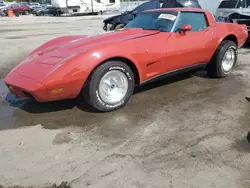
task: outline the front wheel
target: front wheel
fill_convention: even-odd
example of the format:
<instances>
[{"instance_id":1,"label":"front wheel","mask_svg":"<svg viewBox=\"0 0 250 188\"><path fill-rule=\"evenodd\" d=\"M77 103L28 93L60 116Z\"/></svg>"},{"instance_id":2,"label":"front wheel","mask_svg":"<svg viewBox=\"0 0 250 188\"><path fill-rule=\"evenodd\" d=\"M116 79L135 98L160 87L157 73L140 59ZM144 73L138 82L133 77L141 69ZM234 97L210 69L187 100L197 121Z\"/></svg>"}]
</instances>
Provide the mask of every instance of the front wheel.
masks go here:
<instances>
[{"instance_id":1,"label":"front wheel","mask_svg":"<svg viewBox=\"0 0 250 188\"><path fill-rule=\"evenodd\" d=\"M247 136L247 139L250 144L250 131Z\"/></svg>"},{"instance_id":2,"label":"front wheel","mask_svg":"<svg viewBox=\"0 0 250 188\"><path fill-rule=\"evenodd\" d=\"M24 12L25 15L29 15L29 12L27 11Z\"/></svg>"},{"instance_id":3,"label":"front wheel","mask_svg":"<svg viewBox=\"0 0 250 188\"><path fill-rule=\"evenodd\" d=\"M237 61L238 51L238 49L236 43L232 41L224 40L226 41L222 41L222 42L217 49L214 55L209 63L207 67L208 73L212 76L219 78L225 77L229 74L230 74L234 67Z\"/></svg>"},{"instance_id":4,"label":"front wheel","mask_svg":"<svg viewBox=\"0 0 250 188\"><path fill-rule=\"evenodd\" d=\"M115 26L115 30L118 30L124 28L125 25L123 24L119 24Z\"/></svg>"},{"instance_id":5,"label":"front wheel","mask_svg":"<svg viewBox=\"0 0 250 188\"><path fill-rule=\"evenodd\" d=\"M122 62L116 61L110 61L103 64L94 70L83 89L84 98L91 106L100 111L105 112L116 110L124 106L129 100L132 94L133 94L135 82L134 75L132 71L128 65Z\"/></svg>"},{"instance_id":6,"label":"front wheel","mask_svg":"<svg viewBox=\"0 0 250 188\"><path fill-rule=\"evenodd\" d=\"M19 13L18 12L14 12L14 15L17 17L19 17Z\"/></svg>"}]
</instances>

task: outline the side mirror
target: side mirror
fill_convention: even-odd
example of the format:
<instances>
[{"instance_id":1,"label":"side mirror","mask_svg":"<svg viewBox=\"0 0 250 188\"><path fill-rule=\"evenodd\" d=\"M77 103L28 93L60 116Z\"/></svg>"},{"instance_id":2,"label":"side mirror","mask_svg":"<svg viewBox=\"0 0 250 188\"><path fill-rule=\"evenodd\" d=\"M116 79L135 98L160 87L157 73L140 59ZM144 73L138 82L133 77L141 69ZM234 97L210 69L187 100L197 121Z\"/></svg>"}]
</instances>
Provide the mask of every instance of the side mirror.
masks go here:
<instances>
[{"instance_id":1,"label":"side mirror","mask_svg":"<svg viewBox=\"0 0 250 188\"><path fill-rule=\"evenodd\" d=\"M191 31L192 30L192 26L189 24L185 25L184 24L181 28L181 31L184 33L188 31Z\"/></svg>"}]
</instances>

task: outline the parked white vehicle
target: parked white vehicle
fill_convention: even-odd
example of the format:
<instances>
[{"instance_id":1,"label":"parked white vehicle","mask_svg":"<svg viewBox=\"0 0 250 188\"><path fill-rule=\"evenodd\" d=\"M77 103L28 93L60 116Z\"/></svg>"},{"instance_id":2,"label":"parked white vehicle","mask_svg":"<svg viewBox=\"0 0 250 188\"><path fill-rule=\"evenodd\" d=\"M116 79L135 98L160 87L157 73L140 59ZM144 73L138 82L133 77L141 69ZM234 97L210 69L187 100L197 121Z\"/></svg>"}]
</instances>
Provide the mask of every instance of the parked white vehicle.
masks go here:
<instances>
[{"instance_id":1,"label":"parked white vehicle","mask_svg":"<svg viewBox=\"0 0 250 188\"><path fill-rule=\"evenodd\" d=\"M60 8L63 13L69 14L73 14L92 13L97 13L101 14L109 10L116 9L117 9L117 4L115 1L119 1L119 5L120 4L120 0L110 0L112 2L107 2L106 0L103 2L102 1L98 2L95 0L51 0L51 4L55 7L56 7ZM112 1L114 1L115 2L113 4Z\"/></svg>"},{"instance_id":2,"label":"parked white vehicle","mask_svg":"<svg viewBox=\"0 0 250 188\"><path fill-rule=\"evenodd\" d=\"M243 24L247 25L248 29L249 38L248 41L250 41L250 0L222 0L217 10L216 15L218 17L223 17L228 18L234 22L236 23Z\"/></svg>"},{"instance_id":3,"label":"parked white vehicle","mask_svg":"<svg viewBox=\"0 0 250 188\"><path fill-rule=\"evenodd\" d=\"M250 0L222 0L217 10L216 15L216 16L227 17L232 14L235 13L241 14L245 15L250 16Z\"/></svg>"},{"instance_id":4,"label":"parked white vehicle","mask_svg":"<svg viewBox=\"0 0 250 188\"><path fill-rule=\"evenodd\" d=\"M7 7L7 6L4 1L0 1L0 9L3 9Z\"/></svg>"}]
</instances>

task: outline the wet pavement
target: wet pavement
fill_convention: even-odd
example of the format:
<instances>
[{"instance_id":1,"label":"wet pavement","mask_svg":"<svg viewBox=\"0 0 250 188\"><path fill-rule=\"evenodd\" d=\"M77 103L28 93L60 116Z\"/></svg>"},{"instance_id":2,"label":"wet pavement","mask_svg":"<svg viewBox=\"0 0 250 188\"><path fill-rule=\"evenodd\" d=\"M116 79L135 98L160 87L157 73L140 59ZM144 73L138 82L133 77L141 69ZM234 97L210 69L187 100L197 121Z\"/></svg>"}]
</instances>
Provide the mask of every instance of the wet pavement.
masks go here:
<instances>
[{"instance_id":1,"label":"wet pavement","mask_svg":"<svg viewBox=\"0 0 250 188\"><path fill-rule=\"evenodd\" d=\"M247 47L239 51L240 60L235 69L229 77L222 79L214 79L206 77L206 72L202 71L192 72L172 77L137 88L129 103L122 109L107 113L98 113L90 107L80 98L50 103L39 103L29 100L20 100L11 95L1 79L0 84L0 185L7 187L15 186L26 187L52 187L55 182L58 186L65 181L73 188L94 187L106 188L139 187L157 187L198 188L202 187L215 188L227 187L232 188L250 188L250 146L247 141L246 136L250 128L250 105L248 101L250 96L250 73L249 56L250 51ZM0 38L5 43L15 44L6 48L20 52L12 56L13 53L6 53L6 49L1 51L4 55L0 64L2 68L0 73L2 79L10 69L32 48L53 35L46 35L38 39L31 37L26 38L30 46L19 48L20 42L25 39L3 39L4 38L17 36L18 28L26 30L21 26L14 26L12 34L6 33L7 27ZM78 23L87 24L91 21L74 20L67 25L60 24L61 20L54 20L63 28L60 32L69 33L69 27L73 28L70 33L77 33L80 27ZM57 26L39 25L46 31L58 32ZM36 34L38 25L26 26L31 28L28 32ZM91 22L91 27L96 28L100 20ZM27 31L20 34L28 35Z\"/></svg>"},{"instance_id":2,"label":"wet pavement","mask_svg":"<svg viewBox=\"0 0 250 188\"><path fill-rule=\"evenodd\" d=\"M36 102L31 99L20 99L11 94L5 84L0 79L0 87L1 105L0 116L1 122L0 130L17 128L24 126L29 126L41 124L43 128L50 129L55 129L73 126L84 127L89 126L96 127L101 127L106 130L108 129L115 135L119 137L123 134L126 134L126 129L131 132L132 126L137 127L145 121L150 121L156 110L163 109L170 112L172 106L177 106L184 101L191 100L210 99L211 103L225 102L228 99L218 98L220 93L222 95L230 90L228 98L236 93L240 92L245 87L244 83L238 82L236 75L222 80L216 79L211 79L206 77L206 72L201 71L199 72L182 74L163 80L140 87L135 89L135 92L130 101L126 107L117 111L108 113L99 113L86 104L81 97L73 100L69 100L46 103L40 103ZM216 92L216 98L211 99L210 95L215 95ZM224 91L219 87L223 85Z\"/></svg>"}]
</instances>

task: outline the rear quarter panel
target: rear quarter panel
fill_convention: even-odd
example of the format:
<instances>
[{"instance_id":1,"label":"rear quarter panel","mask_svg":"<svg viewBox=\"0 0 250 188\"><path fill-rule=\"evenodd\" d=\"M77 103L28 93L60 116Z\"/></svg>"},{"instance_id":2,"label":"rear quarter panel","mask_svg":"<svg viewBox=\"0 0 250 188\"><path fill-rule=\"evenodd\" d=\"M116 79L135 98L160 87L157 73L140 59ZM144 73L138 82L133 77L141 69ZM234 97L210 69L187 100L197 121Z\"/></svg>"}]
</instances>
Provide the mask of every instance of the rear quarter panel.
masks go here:
<instances>
[{"instance_id":1,"label":"rear quarter panel","mask_svg":"<svg viewBox=\"0 0 250 188\"><path fill-rule=\"evenodd\" d=\"M211 26L216 28L217 37L218 39L217 46L219 46L219 45L223 39L225 39L227 36L232 35L236 36L239 49L241 47L242 47L247 39L248 35L247 27L245 25L241 25L236 23L232 23L216 22L213 15L208 11L205 12L207 18L208 24Z\"/></svg>"},{"instance_id":2,"label":"rear quarter panel","mask_svg":"<svg viewBox=\"0 0 250 188\"><path fill-rule=\"evenodd\" d=\"M217 34L219 41L218 40L218 45L220 44L222 40L226 38L227 36L232 35L236 36L238 45L238 48L241 48L245 43L248 37L248 33L247 28L245 25L236 24L232 23L217 23Z\"/></svg>"}]
</instances>

